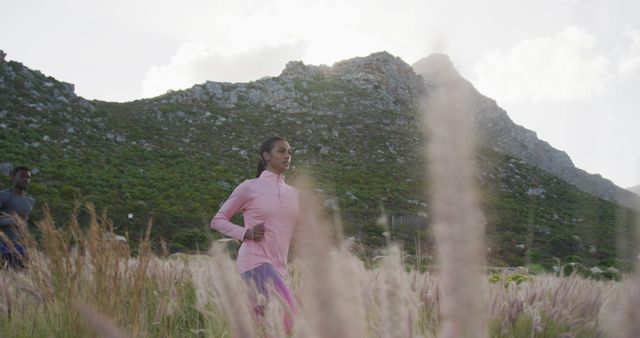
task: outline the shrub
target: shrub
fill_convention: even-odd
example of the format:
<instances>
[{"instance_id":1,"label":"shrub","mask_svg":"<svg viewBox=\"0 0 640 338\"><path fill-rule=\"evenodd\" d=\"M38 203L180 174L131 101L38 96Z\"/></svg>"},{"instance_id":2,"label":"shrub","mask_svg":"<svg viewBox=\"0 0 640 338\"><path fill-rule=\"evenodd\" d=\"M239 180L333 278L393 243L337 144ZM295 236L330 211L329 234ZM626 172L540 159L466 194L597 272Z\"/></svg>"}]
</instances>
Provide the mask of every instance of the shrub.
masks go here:
<instances>
[{"instance_id":1,"label":"shrub","mask_svg":"<svg viewBox=\"0 0 640 338\"><path fill-rule=\"evenodd\" d=\"M180 231L172 238L170 248L171 246L172 251L195 250L200 251L205 251L209 248L210 244L210 238L209 236L210 232L204 229L198 228L187 228Z\"/></svg>"}]
</instances>

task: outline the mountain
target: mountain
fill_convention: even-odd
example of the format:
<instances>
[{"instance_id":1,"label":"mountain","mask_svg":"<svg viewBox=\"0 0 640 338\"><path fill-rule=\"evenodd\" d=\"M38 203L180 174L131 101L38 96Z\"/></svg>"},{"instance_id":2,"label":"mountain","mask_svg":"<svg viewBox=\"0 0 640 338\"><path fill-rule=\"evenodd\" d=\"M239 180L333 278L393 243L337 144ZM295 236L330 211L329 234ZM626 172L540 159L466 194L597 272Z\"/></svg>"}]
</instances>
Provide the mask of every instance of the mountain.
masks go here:
<instances>
[{"instance_id":1,"label":"mountain","mask_svg":"<svg viewBox=\"0 0 640 338\"><path fill-rule=\"evenodd\" d=\"M628 190L638 195L640 195L640 185L636 185L636 186L628 188Z\"/></svg>"},{"instance_id":2,"label":"mountain","mask_svg":"<svg viewBox=\"0 0 640 338\"><path fill-rule=\"evenodd\" d=\"M382 52L335 63L332 67L289 62L280 75L246 83L209 82L149 99L120 103L86 100L74 94L73 87L16 62L0 59L0 171L24 164L34 167L34 178L30 191L42 206L46 202L58 220L67 219L76 196L106 208L117 232L130 232L133 238L140 235L149 217L153 217L155 238L167 241L170 250L205 248L212 234L206 227L212 215L236 185L255 174L258 143L276 133L287 137L295 150L292 177L303 167L308 168L316 181L318 195L324 200L328 214L340 217L346 235L359 240L362 257L374 257L385 241L384 231L404 243L407 253L428 256L424 251L433 249L425 172L428 165L422 150L426 141L421 132L420 102L445 81L456 81L467 87L472 101L480 141L477 147L478 179L487 226L491 264L520 265L534 262L549 267L559 259L593 265L628 267L637 254L638 246L634 236L637 213L626 207L615 186L603 190L611 194L598 194L608 182L574 168L568 157L537 138L534 133L514 124L494 101L479 94L469 82L460 77L446 55L432 55L411 66L388 53ZM383 213L389 217L387 226L377 221Z\"/></svg>"},{"instance_id":3,"label":"mountain","mask_svg":"<svg viewBox=\"0 0 640 338\"><path fill-rule=\"evenodd\" d=\"M469 83L460 76L447 56L436 54L418 61L413 67L417 73L424 76L428 86L437 86L441 84L442 73L446 73L453 81L466 82L471 96L475 99L475 113L481 140L485 147L490 147L497 151L523 160L529 164L542 169L574 185L583 191L595 196L633 208L638 205L638 198L625 189L619 187L610 181L597 174L590 174L574 166L572 161L567 154L552 147L545 141L538 139L536 133L512 122L505 111L497 105L495 101L482 95Z\"/></svg>"}]
</instances>

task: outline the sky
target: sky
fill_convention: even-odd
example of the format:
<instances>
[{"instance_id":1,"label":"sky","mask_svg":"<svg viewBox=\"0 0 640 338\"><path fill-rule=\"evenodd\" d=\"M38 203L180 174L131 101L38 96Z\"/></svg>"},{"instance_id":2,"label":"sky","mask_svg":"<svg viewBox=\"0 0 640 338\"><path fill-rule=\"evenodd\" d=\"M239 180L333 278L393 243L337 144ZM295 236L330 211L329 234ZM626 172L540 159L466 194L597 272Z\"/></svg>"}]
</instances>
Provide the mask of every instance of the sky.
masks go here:
<instances>
[{"instance_id":1,"label":"sky","mask_svg":"<svg viewBox=\"0 0 640 338\"><path fill-rule=\"evenodd\" d=\"M170 89L183 89L204 81L245 82L279 74L288 61L300 60L307 64L327 64L384 50L411 64L433 53L446 53L461 74L504 109L514 122L536 132L539 137L570 156L575 165L591 173L598 173L624 188L640 185L640 2L635 0L342 0L116 0L107 1L87 0L0 0L0 48L7 53L7 59L17 61L63 81L75 84L77 94L86 98L110 101L126 101L163 94Z\"/></svg>"}]
</instances>

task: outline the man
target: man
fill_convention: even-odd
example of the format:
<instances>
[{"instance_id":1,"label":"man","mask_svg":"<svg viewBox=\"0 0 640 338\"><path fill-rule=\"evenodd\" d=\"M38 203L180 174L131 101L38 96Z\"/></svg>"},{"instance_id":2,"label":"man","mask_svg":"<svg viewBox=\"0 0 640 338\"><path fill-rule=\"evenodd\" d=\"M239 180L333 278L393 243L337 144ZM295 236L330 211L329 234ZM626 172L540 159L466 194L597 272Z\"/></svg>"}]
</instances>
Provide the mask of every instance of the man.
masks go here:
<instances>
[{"instance_id":1,"label":"man","mask_svg":"<svg viewBox=\"0 0 640 338\"><path fill-rule=\"evenodd\" d=\"M34 199L26 194L26 190L31 180L31 172L29 168L25 167L16 167L12 172L12 178L13 188L0 190L0 230L2 233L0 236L0 253L10 267L16 269L23 269L27 254L26 249L20 241L20 234L15 217L19 218L26 224L30 213L35 203Z\"/></svg>"}]
</instances>

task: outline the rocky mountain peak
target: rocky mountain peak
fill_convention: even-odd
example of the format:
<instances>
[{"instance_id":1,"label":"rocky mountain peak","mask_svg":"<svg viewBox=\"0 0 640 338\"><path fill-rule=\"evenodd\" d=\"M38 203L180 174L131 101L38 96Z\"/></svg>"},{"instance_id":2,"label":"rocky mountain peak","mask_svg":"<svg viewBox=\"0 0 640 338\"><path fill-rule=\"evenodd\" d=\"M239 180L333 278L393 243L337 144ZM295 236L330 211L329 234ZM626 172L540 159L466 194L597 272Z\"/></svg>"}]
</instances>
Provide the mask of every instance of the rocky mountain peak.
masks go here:
<instances>
[{"instance_id":1,"label":"rocky mountain peak","mask_svg":"<svg viewBox=\"0 0 640 338\"><path fill-rule=\"evenodd\" d=\"M286 64L285 69L281 72L280 77L284 78L293 79L302 79L316 76L322 74L327 74L330 70L330 68L326 66L322 66L306 65L301 61L291 61Z\"/></svg>"},{"instance_id":2,"label":"rocky mountain peak","mask_svg":"<svg viewBox=\"0 0 640 338\"><path fill-rule=\"evenodd\" d=\"M393 73L394 71L397 73L414 74L413 69L401 59L392 55L385 51L370 54L369 56L361 57L357 57L350 59L335 62L332 68L336 75L346 76L350 74L354 75L363 73L376 74Z\"/></svg>"},{"instance_id":3,"label":"rocky mountain peak","mask_svg":"<svg viewBox=\"0 0 640 338\"><path fill-rule=\"evenodd\" d=\"M289 80L310 80L319 76L331 79L348 82L366 90L376 90L397 100L407 103L423 92L422 79L414 72L413 68L398 57L392 55L385 51L374 53L364 57L358 57L336 62L332 67L324 66L305 65L302 61L292 61L287 64L279 77Z\"/></svg>"},{"instance_id":4,"label":"rocky mountain peak","mask_svg":"<svg viewBox=\"0 0 640 338\"><path fill-rule=\"evenodd\" d=\"M412 67L419 74L423 76L427 85L442 85L449 82L462 80L462 78L454 66L450 58L446 55L437 53L421 59L414 63Z\"/></svg>"},{"instance_id":5,"label":"rocky mountain peak","mask_svg":"<svg viewBox=\"0 0 640 338\"><path fill-rule=\"evenodd\" d=\"M396 57L385 51L381 51L365 57L358 57L338 62L333 65L332 70L335 76L342 80L356 84L359 88L379 90L397 99L403 103L408 103L424 92L424 87L422 83L422 78L415 73L412 67L405 62L401 58Z\"/></svg>"},{"instance_id":6,"label":"rocky mountain peak","mask_svg":"<svg viewBox=\"0 0 640 338\"><path fill-rule=\"evenodd\" d=\"M434 88L461 85L472 104L472 108L479 140L484 146L520 159L529 164L544 170L574 185L583 191L598 197L625 205L633 208L640 200L630 192L617 186L610 181L596 174L590 174L581 169L575 167L570 158L565 152L554 148L547 142L538 138L535 132L514 123L507 114L495 101L483 95L458 73L449 57L442 54L433 54L420 60L413 65L415 71L424 78L424 85L428 91Z\"/></svg>"},{"instance_id":7,"label":"rocky mountain peak","mask_svg":"<svg viewBox=\"0 0 640 338\"><path fill-rule=\"evenodd\" d=\"M202 102L214 102L222 108L235 108L238 102L244 102L261 107L271 107L275 109L295 113L303 111L313 111L319 114L356 114L369 111L363 107L369 106L377 109L393 111L412 110L419 96L425 93L425 88L421 77L415 74L410 65L387 52L378 52L370 55L337 62L333 66L319 65L307 65L300 61L289 61L279 76L260 79L249 83L221 83L210 81L186 90L172 92L157 98L157 103Z\"/></svg>"},{"instance_id":8,"label":"rocky mountain peak","mask_svg":"<svg viewBox=\"0 0 640 338\"><path fill-rule=\"evenodd\" d=\"M298 77L303 76L307 73L307 68L302 61L289 61L286 65L284 70L282 71L281 76L284 77L289 77L294 78Z\"/></svg>"}]
</instances>

